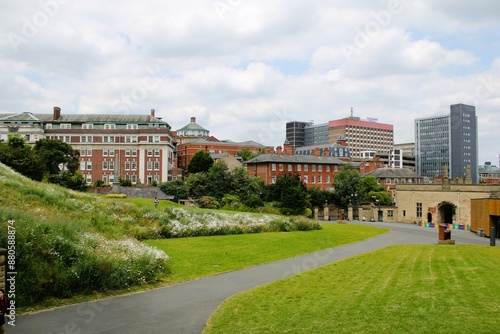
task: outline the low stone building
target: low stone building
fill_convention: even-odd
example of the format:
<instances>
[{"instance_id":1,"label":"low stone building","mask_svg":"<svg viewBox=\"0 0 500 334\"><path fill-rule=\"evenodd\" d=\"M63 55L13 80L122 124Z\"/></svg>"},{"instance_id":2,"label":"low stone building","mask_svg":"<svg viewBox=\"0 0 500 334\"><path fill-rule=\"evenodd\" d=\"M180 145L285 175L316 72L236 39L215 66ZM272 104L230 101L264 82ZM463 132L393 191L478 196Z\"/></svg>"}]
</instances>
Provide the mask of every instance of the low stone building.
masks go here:
<instances>
[{"instance_id":1,"label":"low stone building","mask_svg":"<svg viewBox=\"0 0 500 334\"><path fill-rule=\"evenodd\" d=\"M471 226L471 201L477 199L486 199L499 196L500 192L500 185L480 184L472 184L472 180L470 177L470 168L468 168L466 178L454 180L451 184L446 168L445 170L442 184L400 184L396 186L396 193L397 221L411 223L453 224L460 226L460 229L469 229L476 232L476 226Z\"/></svg>"}]
</instances>

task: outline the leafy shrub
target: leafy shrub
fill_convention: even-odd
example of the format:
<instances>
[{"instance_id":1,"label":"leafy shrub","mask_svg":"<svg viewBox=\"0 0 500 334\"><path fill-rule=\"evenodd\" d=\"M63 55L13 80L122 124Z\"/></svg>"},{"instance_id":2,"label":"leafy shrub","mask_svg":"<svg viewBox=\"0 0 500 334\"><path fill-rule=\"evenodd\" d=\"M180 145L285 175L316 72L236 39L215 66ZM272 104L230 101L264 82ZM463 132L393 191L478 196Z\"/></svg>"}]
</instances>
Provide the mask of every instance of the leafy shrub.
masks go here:
<instances>
[{"instance_id":1,"label":"leafy shrub","mask_svg":"<svg viewBox=\"0 0 500 334\"><path fill-rule=\"evenodd\" d=\"M221 200L222 207L223 206L235 207L239 206L240 202L240 199L238 195L225 194Z\"/></svg>"},{"instance_id":2,"label":"leafy shrub","mask_svg":"<svg viewBox=\"0 0 500 334\"><path fill-rule=\"evenodd\" d=\"M40 302L49 297L65 298L77 294L87 293L95 291L103 291L156 281L160 275L168 271L168 256L163 252L129 238L117 240L107 239L101 235L94 233L82 232L80 228L63 223L56 223L34 218L28 213L17 213L10 211L6 208L0 208L0 220L5 221L12 218L15 222L16 232L16 269L18 276L16 287L19 293L15 295L19 303L26 306ZM7 245L7 233L0 233L0 245Z\"/></svg>"},{"instance_id":3,"label":"leafy shrub","mask_svg":"<svg viewBox=\"0 0 500 334\"><path fill-rule=\"evenodd\" d=\"M262 207L264 204L262 200L259 196L255 195L251 195L244 201L244 205L249 207L252 208Z\"/></svg>"},{"instance_id":4,"label":"leafy shrub","mask_svg":"<svg viewBox=\"0 0 500 334\"><path fill-rule=\"evenodd\" d=\"M313 214L312 210L310 208L306 208L304 214L306 217L311 218L312 218Z\"/></svg>"},{"instance_id":5,"label":"leafy shrub","mask_svg":"<svg viewBox=\"0 0 500 334\"><path fill-rule=\"evenodd\" d=\"M268 232L284 232L300 230L310 230L323 228L319 223L308 220L276 216L256 216L249 214L236 214L232 215L221 213L197 213L179 208L167 209L168 219L166 220L161 232L162 236L167 238L178 237L188 237L231 234Z\"/></svg>"},{"instance_id":6,"label":"leafy shrub","mask_svg":"<svg viewBox=\"0 0 500 334\"><path fill-rule=\"evenodd\" d=\"M212 209L216 209L220 208L220 205L216 198L209 196L204 196L196 200L197 205L202 208Z\"/></svg>"}]
</instances>

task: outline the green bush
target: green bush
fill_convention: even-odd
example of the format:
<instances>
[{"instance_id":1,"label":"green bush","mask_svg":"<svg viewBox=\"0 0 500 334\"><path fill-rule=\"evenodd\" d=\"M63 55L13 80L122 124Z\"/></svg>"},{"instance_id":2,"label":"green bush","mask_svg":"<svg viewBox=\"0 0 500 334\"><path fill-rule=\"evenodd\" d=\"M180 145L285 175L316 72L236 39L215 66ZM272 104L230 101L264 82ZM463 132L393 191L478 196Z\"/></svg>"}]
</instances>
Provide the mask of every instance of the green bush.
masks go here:
<instances>
[{"instance_id":1,"label":"green bush","mask_svg":"<svg viewBox=\"0 0 500 334\"><path fill-rule=\"evenodd\" d=\"M216 198L211 196L204 196L196 200L197 205L202 208L212 209L216 209L220 208L220 205Z\"/></svg>"},{"instance_id":2,"label":"green bush","mask_svg":"<svg viewBox=\"0 0 500 334\"><path fill-rule=\"evenodd\" d=\"M103 291L156 281L160 274L168 273L168 257L163 253L131 239L114 240L105 238L99 234L84 232L85 226L56 221L52 222L32 216L30 212L17 212L5 207L0 207L0 221L15 220L16 261L15 268L18 273L16 284L17 292L16 297L20 305L29 306L51 297L64 298L77 294L83 294L95 291ZM4 225L0 234L0 245L7 246L7 240L6 225Z\"/></svg>"},{"instance_id":3,"label":"green bush","mask_svg":"<svg viewBox=\"0 0 500 334\"><path fill-rule=\"evenodd\" d=\"M312 210L310 208L306 208L304 214L306 217L311 218L312 218L313 214Z\"/></svg>"},{"instance_id":4,"label":"green bush","mask_svg":"<svg viewBox=\"0 0 500 334\"><path fill-rule=\"evenodd\" d=\"M250 195L244 202L245 206L249 207L250 208L255 208L262 207L264 204L262 200L259 196L255 195Z\"/></svg>"}]
</instances>

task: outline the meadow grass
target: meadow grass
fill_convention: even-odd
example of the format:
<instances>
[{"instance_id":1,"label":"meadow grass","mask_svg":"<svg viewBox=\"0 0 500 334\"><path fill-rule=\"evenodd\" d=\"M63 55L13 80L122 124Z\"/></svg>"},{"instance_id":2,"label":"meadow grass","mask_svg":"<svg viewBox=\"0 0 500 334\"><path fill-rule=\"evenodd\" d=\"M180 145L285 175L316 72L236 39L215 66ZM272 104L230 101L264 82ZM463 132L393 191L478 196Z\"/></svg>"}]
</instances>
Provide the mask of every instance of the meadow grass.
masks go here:
<instances>
[{"instance_id":1,"label":"meadow grass","mask_svg":"<svg viewBox=\"0 0 500 334\"><path fill-rule=\"evenodd\" d=\"M404 333L499 333L498 316L500 308L500 248L477 246L441 246L435 245L413 246L393 246L334 263L241 293L226 300L211 317L203 334L226 333Z\"/></svg>"},{"instance_id":2,"label":"meadow grass","mask_svg":"<svg viewBox=\"0 0 500 334\"><path fill-rule=\"evenodd\" d=\"M265 233L187 238L178 238L144 241L149 245L162 250L170 256L170 275L164 278L170 283L180 282L206 276L279 260L359 241L382 234L389 230L384 229L358 225L324 223L322 229L304 232L300 231L275 233Z\"/></svg>"}]
</instances>

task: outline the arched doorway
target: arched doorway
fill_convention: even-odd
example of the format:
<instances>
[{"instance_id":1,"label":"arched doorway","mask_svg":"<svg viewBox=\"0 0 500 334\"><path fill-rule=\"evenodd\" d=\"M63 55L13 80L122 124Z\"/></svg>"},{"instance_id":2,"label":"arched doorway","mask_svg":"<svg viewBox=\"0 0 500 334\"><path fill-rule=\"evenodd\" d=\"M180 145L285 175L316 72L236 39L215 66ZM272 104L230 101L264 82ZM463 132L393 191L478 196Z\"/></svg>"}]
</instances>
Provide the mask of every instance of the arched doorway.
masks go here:
<instances>
[{"instance_id":1,"label":"arched doorway","mask_svg":"<svg viewBox=\"0 0 500 334\"><path fill-rule=\"evenodd\" d=\"M449 202L443 202L438 205L439 219L439 223L442 224L453 224L453 223L455 216L456 207L453 203Z\"/></svg>"},{"instance_id":2,"label":"arched doorway","mask_svg":"<svg viewBox=\"0 0 500 334\"><path fill-rule=\"evenodd\" d=\"M427 222L431 223L432 221L432 217L433 219L432 215L431 211L430 213L429 211L427 214Z\"/></svg>"}]
</instances>

